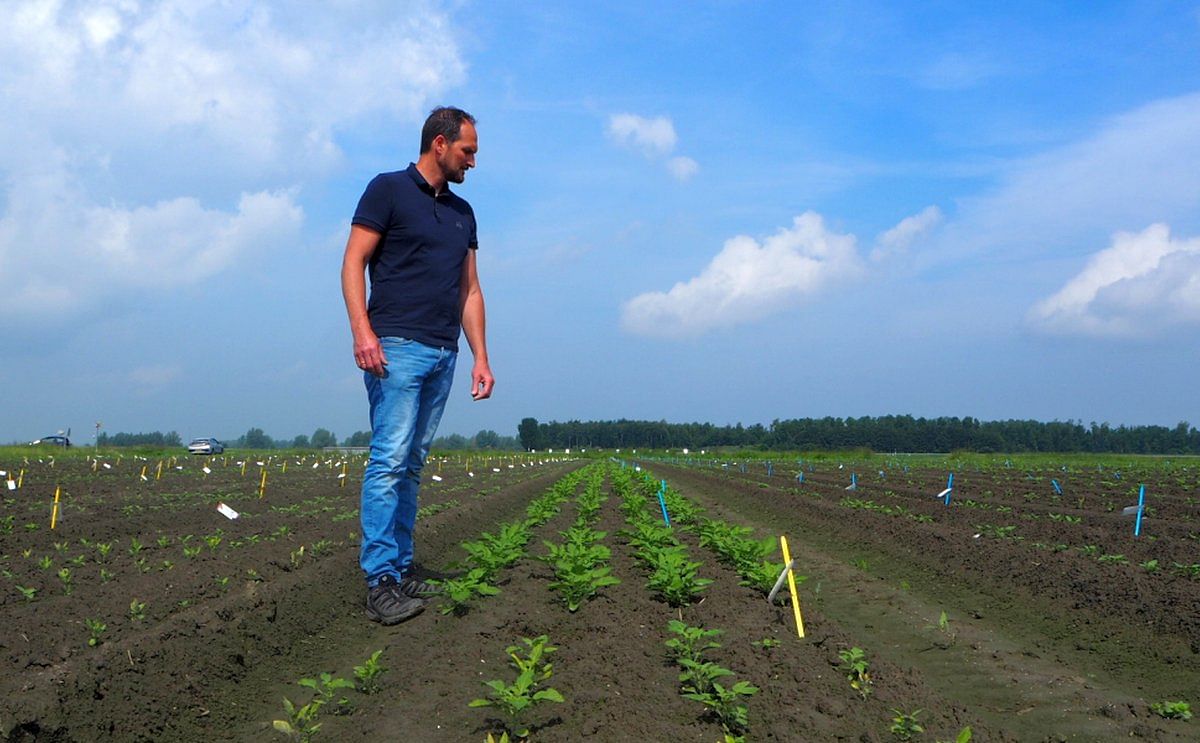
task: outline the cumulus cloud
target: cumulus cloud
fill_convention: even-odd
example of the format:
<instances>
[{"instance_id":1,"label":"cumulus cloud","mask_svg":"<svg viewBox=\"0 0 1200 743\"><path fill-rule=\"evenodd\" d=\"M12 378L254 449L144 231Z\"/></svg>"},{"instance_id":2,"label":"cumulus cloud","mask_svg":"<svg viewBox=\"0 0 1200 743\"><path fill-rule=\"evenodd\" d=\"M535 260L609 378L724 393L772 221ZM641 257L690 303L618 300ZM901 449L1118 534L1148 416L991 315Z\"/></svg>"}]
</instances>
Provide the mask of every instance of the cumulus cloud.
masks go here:
<instances>
[{"instance_id":1,"label":"cumulus cloud","mask_svg":"<svg viewBox=\"0 0 1200 743\"><path fill-rule=\"evenodd\" d=\"M872 260L881 260L891 255L905 252L913 242L927 234L943 221L943 214L937 206L929 206L917 214L907 217L892 228L879 235L876 241L876 246L871 255Z\"/></svg>"},{"instance_id":2,"label":"cumulus cloud","mask_svg":"<svg viewBox=\"0 0 1200 743\"><path fill-rule=\"evenodd\" d=\"M679 181L684 181L695 175L699 170L699 165L693 158L681 156L670 157L677 143L677 136L672 120L664 116L649 118L629 113L612 114L609 119L607 131L610 138L619 145L641 152L647 159L662 163L670 174Z\"/></svg>"},{"instance_id":3,"label":"cumulus cloud","mask_svg":"<svg viewBox=\"0 0 1200 743\"><path fill-rule=\"evenodd\" d=\"M699 275L685 282L678 282L667 292L649 292L630 299L622 308L622 324L625 330L640 335L677 338L699 335L714 328L727 327L759 319L786 309L830 286L851 280L863 271L854 235L838 234L827 229L821 216L810 211L795 218L790 228L784 228L760 242L748 236L737 236L726 241L722 249Z\"/></svg>"},{"instance_id":4,"label":"cumulus cloud","mask_svg":"<svg viewBox=\"0 0 1200 743\"><path fill-rule=\"evenodd\" d=\"M1166 224L1154 224L1139 233L1118 233L1113 237L1111 246L1092 255L1083 270L1053 295L1039 302L1031 309L1028 320L1036 329L1051 333L1102 336L1134 336L1152 334L1171 325L1200 323L1200 237L1189 239L1173 239Z\"/></svg>"},{"instance_id":5,"label":"cumulus cloud","mask_svg":"<svg viewBox=\"0 0 1200 743\"><path fill-rule=\"evenodd\" d=\"M252 0L11 0L0 25L0 81L5 110L0 122L0 309L11 312L45 303L66 314L123 288L166 287L211 278L244 252L279 248L296 235L303 215L295 200L295 184L334 165L342 156L337 133L353 123L381 118L419 121L431 98L465 78L465 71L446 17L415 1L402 13L385 0L356 0L307 8L304 13L277 12Z\"/></svg>"}]
</instances>

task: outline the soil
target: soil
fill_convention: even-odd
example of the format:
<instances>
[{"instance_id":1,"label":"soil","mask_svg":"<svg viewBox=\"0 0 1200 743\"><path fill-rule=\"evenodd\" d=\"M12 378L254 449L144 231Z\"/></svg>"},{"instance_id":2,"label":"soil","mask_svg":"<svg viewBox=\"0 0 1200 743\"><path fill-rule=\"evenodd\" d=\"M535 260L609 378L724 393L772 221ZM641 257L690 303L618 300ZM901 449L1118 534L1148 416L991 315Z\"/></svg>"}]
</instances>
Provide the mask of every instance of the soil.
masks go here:
<instances>
[{"instance_id":1,"label":"soil","mask_svg":"<svg viewBox=\"0 0 1200 743\"><path fill-rule=\"evenodd\" d=\"M577 516L573 501L534 534L529 556L502 573L499 592L462 616L440 613L436 600L420 616L391 628L368 622L357 556L357 497L362 461L319 458L247 460L245 472L235 458L165 460L159 480L156 462L113 458L0 463L0 469L27 469L22 489L8 493L0 518L13 517L0 535L0 612L0 733L7 741L284 740L271 723L283 716L282 697L304 704L313 694L295 682L327 672L346 678L377 649L386 668L377 695L348 691L349 714L322 714L316 740L482 741L505 724L492 708L468 708L490 678L512 680L505 647L545 633L556 647L552 685L567 701L537 706L531 716L532 740L720 740L721 725L679 692L678 671L663 654L671 618L723 631L712 658L761 690L749 699L749 741L888 740L896 710L918 713L927 740L951 740L968 724L976 741L1192 740L1195 724L1156 717L1147 704L1170 698L1200 703L1200 580L1172 566L1198 563L1195 472L1155 472L1155 514L1137 540L1119 515L1132 486L1107 472L957 472L951 507L931 497L945 487L945 472L890 465L846 491L849 473L827 466L790 472L650 462L643 465L712 517L752 527L757 537L786 534L799 571L806 634L798 639L789 606L771 606L681 528L676 531L711 584L697 603L677 610L654 598L625 540L618 497L610 496L599 515L617 584L570 613L550 589L551 568L537 557ZM529 502L587 461L555 461L528 456L429 464L423 476L417 558L429 572L449 571L465 556L458 543L522 517ZM850 688L837 653L860 646L870 659L874 693L864 699ZM63 487L56 529L47 524L56 485ZM91 618L107 625L96 647L87 645ZM235 522L216 513L220 501L242 513ZM146 603L141 618L130 617L133 600ZM30 601L15 586L38 588ZM57 574L70 570L70 594Z\"/></svg>"}]
</instances>

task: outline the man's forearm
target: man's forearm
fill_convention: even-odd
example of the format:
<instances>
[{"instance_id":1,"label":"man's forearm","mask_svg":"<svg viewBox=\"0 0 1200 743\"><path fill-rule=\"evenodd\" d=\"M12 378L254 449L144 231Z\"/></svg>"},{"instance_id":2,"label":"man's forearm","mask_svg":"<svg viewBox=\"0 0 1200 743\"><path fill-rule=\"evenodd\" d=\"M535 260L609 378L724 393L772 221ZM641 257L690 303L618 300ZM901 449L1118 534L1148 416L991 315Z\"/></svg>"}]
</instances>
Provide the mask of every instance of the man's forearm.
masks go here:
<instances>
[{"instance_id":1,"label":"man's forearm","mask_svg":"<svg viewBox=\"0 0 1200 743\"><path fill-rule=\"evenodd\" d=\"M462 322L463 330L476 362L488 363L488 357L486 343L486 314L483 296L481 291L476 290L468 292L464 299L462 313Z\"/></svg>"}]
</instances>

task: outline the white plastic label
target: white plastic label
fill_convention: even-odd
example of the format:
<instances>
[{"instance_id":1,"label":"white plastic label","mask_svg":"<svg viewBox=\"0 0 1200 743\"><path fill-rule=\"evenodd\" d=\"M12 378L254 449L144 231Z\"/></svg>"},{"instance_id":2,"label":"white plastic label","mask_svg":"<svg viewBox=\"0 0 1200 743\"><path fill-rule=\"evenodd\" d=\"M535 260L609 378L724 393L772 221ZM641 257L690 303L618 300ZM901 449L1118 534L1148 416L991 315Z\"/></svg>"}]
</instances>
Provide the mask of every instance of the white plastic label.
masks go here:
<instances>
[{"instance_id":1,"label":"white plastic label","mask_svg":"<svg viewBox=\"0 0 1200 743\"><path fill-rule=\"evenodd\" d=\"M231 520L237 519L239 517L239 513L223 503L218 503L217 507L217 511Z\"/></svg>"}]
</instances>

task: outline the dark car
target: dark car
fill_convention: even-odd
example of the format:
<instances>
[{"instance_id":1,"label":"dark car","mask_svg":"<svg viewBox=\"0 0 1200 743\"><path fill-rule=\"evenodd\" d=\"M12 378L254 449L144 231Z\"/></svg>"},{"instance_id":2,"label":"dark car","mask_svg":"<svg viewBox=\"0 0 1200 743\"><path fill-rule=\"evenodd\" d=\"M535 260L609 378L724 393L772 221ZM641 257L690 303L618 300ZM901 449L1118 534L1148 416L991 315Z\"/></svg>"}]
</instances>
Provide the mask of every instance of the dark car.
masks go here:
<instances>
[{"instance_id":1,"label":"dark car","mask_svg":"<svg viewBox=\"0 0 1200 743\"><path fill-rule=\"evenodd\" d=\"M30 445L47 445L65 447L72 446L69 439L66 435L57 434L43 437L30 442Z\"/></svg>"},{"instance_id":2,"label":"dark car","mask_svg":"<svg viewBox=\"0 0 1200 743\"><path fill-rule=\"evenodd\" d=\"M187 446L189 453L195 455L210 455L223 453L225 448L223 444L218 440L210 437L193 439Z\"/></svg>"}]
</instances>

